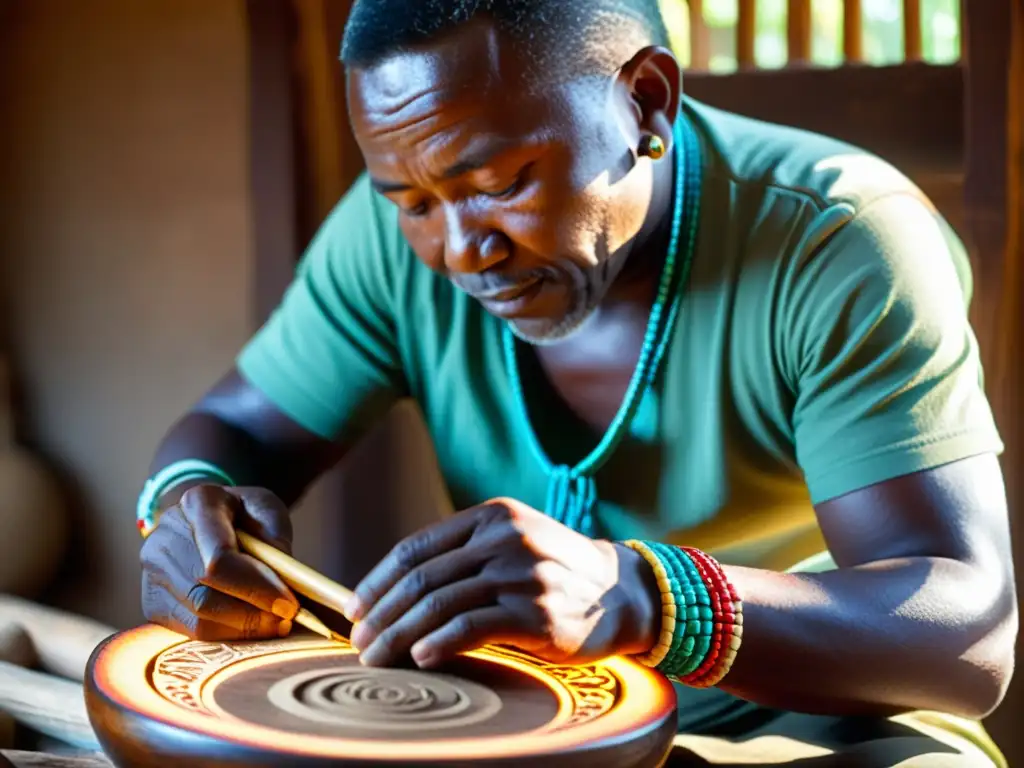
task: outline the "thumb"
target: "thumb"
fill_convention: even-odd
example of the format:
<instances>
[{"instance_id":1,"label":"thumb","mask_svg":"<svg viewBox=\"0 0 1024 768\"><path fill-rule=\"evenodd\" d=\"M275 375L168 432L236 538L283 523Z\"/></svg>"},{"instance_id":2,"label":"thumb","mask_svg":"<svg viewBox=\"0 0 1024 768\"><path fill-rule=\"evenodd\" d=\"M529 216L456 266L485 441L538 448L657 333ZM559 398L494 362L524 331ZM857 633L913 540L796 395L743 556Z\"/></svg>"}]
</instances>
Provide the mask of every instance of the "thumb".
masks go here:
<instances>
[{"instance_id":1,"label":"thumb","mask_svg":"<svg viewBox=\"0 0 1024 768\"><path fill-rule=\"evenodd\" d=\"M290 510L278 496L269 490L262 488L243 487L227 489L231 494L238 498L245 513L236 517L235 525L239 528L282 551L290 555L292 549L293 531Z\"/></svg>"}]
</instances>

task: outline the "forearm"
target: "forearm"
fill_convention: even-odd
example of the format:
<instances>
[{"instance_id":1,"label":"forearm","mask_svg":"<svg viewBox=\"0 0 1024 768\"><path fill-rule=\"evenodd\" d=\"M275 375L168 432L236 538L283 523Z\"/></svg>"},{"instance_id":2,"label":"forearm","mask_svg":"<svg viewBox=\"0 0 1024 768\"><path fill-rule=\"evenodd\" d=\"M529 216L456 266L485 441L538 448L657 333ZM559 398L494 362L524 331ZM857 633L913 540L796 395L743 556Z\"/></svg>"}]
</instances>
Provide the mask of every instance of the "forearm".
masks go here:
<instances>
[{"instance_id":1,"label":"forearm","mask_svg":"<svg viewBox=\"0 0 1024 768\"><path fill-rule=\"evenodd\" d=\"M942 558L907 558L816 574L787 574L737 567L725 567L743 600L744 640L734 666L719 687L730 693L766 706L788 710L834 714L874 714L927 708L970 717L982 717L999 702L1008 681L1017 622L1012 585L981 568Z\"/></svg>"},{"instance_id":2,"label":"forearm","mask_svg":"<svg viewBox=\"0 0 1024 768\"><path fill-rule=\"evenodd\" d=\"M232 425L217 415L201 411L194 411L187 414L172 427L159 445L150 467L150 476L176 461L190 459L201 459L222 469L239 486L257 486L271 490L289 507L296 502L310 482L325 469L325 461L319 456L284 456L282 450L275 448L239 426ZM180 495L193 481L170 490L172 495ZM161 498L161 507L174 500L170 495Z\"/></svg>"},{"instance_id":3,"label":"forearm","mask_svg":"<svg viewBox=\"0 0 1024 768\"><path fill-rule=\"evenodd\" d=\"M150 467L150 476L177 461L191 459L201 459L221 468L240 485L268 485L270 480L264 472L269 463L262 446L255 438L244 430L229 424L215 415L202 412L190 412L173 425L159 445Z\"/></svg>"}]
</instances>

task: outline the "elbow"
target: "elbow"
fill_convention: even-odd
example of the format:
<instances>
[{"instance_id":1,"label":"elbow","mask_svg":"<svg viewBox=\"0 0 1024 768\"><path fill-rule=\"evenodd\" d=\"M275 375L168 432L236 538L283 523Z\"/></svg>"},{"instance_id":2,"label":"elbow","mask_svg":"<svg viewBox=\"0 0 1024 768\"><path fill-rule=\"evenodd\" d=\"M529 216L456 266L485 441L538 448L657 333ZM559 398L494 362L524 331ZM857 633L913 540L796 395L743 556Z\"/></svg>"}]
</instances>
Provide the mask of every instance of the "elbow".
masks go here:
<instances>
[{"instance_id":1,"label":"elbow","mask_svg":"<svg viewBox=\"0 0 1024 768\"><path fill-rule=\"evenodd\" d=\"M996 624L988 628L981 640L961 655L955 668L961 670L957 676L959 685L958 710L950 713L974 720L984 720L1001 705L1013 676L1015 651L1019 622L1017 606L1014 599Z\"/></svg>"}]
</instances>

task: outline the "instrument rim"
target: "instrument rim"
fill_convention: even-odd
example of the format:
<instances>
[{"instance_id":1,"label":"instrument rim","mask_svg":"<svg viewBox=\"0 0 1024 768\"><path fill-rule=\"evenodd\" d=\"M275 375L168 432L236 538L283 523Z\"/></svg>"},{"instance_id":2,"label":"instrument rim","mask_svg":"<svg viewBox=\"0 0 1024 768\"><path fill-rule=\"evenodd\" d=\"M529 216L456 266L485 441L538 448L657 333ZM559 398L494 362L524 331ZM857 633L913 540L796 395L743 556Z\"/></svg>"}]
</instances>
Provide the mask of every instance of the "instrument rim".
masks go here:
<instances>
[{"instance_id":1,"label":"instrument rim","mask_svg":"<svg viewBox=\"0 0 1024 768\"><path fill-rule=\"evenodd\" d=\"M514 734L398 743L384 739L355 740L293 733L254 725L239 733L237 723L209 719L209 715L191 712L161 697L149 683L150 665L161 652L190 640L156 625L145 625L111 635L94 649L87 666L86 695L87 711L104 749L113 754L121 751L106 727L111 716L124 723L118 736L146 749L153 750L152 738L147 738L146 730L173 731L177 740L190 743L189 753L203 755L205 747L217 753L230 749L255 755L295 758L326 764L342 760L365 760L377 763L419 761L436 761L499 764L511 760L582 754L616 748L625 742L640 741L664 730L666 754L675 733L676 701L673 685L665 678L630 659L619 657L599 662L613 671L628 693L630 684L645 687L647 706L625 714L620 703L598 720L552 733L535 735L528 746ZM134 699L123 670L112 672L113 660L140 639L146 642L145 686L135 685ZM469 654L502 664L508 660L486 652ZM162 702L155 712L146 708L156 700ZM281 739L299 742L282 746ZM172 711L176 717L165 716Z\"/></svg>"}]
</instances>

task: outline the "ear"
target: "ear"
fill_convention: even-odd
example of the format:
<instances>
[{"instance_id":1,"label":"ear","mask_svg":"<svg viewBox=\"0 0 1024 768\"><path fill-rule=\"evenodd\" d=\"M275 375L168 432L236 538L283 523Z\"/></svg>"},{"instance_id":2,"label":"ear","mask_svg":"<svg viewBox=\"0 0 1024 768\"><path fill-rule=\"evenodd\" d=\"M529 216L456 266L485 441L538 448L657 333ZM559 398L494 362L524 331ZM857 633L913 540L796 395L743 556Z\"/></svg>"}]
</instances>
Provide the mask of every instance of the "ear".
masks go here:
<instances>
[{"instance_id":1,"label":"ear","mask_svg":"<svg viewBox=\"0 0 1024 768\"><path fill-rule=\"evenodd\" d=\"M648 46L637 52L619 71L616 78L615 89L627 114L622 115L622 124L635 151L645 136L657 135L669 150L673 146L673 129L680 106L682 86L682 73L680 65L672 52L660 46Z\"/></svg>"}]
</instances>

